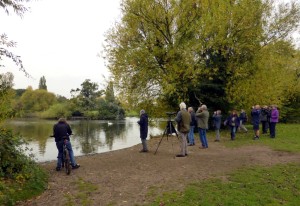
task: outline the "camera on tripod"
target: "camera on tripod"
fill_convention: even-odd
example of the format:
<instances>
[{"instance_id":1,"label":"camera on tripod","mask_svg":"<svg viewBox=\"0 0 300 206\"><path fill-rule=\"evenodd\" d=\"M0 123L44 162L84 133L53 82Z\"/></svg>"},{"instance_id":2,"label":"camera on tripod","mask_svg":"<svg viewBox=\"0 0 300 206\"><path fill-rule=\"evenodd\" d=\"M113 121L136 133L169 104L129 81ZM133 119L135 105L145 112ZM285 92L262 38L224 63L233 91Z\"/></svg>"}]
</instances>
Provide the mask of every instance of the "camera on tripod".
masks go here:
<instances>
[{"instance_id":1,"label":"camera on tripod","mask_svg":"<svg viewBox=\"0 0 300 206\"><path fill-rule=\"evenodd\" d=\"M169 121L171 121L171 116L175 115L177 113L175 112L166 112L167 116L168 114Z\"/></svg>"}]
</instances>

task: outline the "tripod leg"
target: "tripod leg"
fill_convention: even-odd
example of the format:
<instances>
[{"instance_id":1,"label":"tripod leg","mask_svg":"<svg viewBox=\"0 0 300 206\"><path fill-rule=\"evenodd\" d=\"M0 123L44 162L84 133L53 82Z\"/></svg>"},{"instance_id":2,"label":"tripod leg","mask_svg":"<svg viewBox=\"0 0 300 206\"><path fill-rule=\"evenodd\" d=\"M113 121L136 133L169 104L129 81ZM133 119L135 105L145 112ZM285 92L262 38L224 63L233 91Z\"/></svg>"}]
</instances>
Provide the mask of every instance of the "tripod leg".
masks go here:
<instances>
[{"instance_id":1,"label":"tripod leg","mask_svg":"<svg viewBox=\"0 0 300 206\"><path fill-rule=\"evenodd\" d=\"M159 147L161 143L164 136L164 133L160 140L157 147L155 152L154 155L156 154Z\"/></svg>"},{"instance_id":2,"label":"tripod leg","mask_svg":"<svg viewBox=\"0 0 300 206\"><path fill-rule=\"evenodd\" d=\"M155 152L154 155L157 153L158 148L160 145L162 140L165 135L166 133L167 135L167 132L168 128L166 127L164 132L160 140Z\"/></svg>"}]
</instances>

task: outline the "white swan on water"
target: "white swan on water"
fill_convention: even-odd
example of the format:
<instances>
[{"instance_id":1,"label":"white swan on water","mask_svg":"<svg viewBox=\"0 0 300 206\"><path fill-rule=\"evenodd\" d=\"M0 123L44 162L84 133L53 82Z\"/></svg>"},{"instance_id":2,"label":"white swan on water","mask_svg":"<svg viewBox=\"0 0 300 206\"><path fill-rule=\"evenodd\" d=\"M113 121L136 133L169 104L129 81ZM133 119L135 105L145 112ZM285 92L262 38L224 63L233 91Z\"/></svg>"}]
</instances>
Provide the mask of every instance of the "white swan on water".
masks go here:
<instances>
[{"instance_id":1,"label":"white swan on water","mask_svg":"<svg viewBox=\"0 0 300 206\"><path fill-rule=\"evenodd\" d=\"M113 123L108 121L108 123L107 121L108 125L112 125Z\"/></svg>"}]
</instances>

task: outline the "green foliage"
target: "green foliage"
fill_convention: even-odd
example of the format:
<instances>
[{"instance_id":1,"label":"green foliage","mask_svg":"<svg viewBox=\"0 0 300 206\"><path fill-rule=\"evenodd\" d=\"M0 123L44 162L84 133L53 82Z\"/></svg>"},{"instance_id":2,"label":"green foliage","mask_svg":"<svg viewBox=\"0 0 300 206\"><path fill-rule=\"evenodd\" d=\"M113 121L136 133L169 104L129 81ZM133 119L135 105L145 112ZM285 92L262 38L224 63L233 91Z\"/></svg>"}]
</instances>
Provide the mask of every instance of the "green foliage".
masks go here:
<instances>
[{"instance_id":1,"label":"green foliage","mask_svg":"<svg viewBox=\"0 0 300 206\"><path fill-rule=\"evenodd\" d=\"M300 17L299 4L295 3L287 4L274 4L270 1L252 0L243 0L236 3L229 1L199 1L189 0L183 1L127 0L122 3L123 19L107 34L107 41L106 50L109 68L121 97L132 109L145 105L149 108L154 107L163 110L159 106L166 108L177 108L180 102L184 101L191 106L198 107L200 101L215 109L225 111L234 106L246 106L253 103L253 95L250 91L255 89L260 90L260 86L256 87L261 80L267 88L266 92L271 90L271 82L280 81L283 75L278 78L278 71L291 72L287 66L292 52L292 45L288 45L288 37L297 28ZM286 79L270 92L268 100L273 101L281 105L285 98L279 95L285 94L287 89L292 87L293 81L286 87L292 75L289 74ZM271 74L276 73L276 76L266 75L271 67ZM241 97L239 91L247 91ZM241 88L244 79L247 84ZM261 102L268 98L260 98ZM289 51L286 55L283 50ZM263 78L254 79L263 75Z\"/></svg>"},{"instance_id":2,"label":"green foliage","mask_svg":"<svg viewBox=\"0 0 300 206\"><path fill-rule=\"evenodd\" d=\"M292 123L300 123L300 115L299 117L300 111L300 92L296 94L295 93L293 97L291 97L289 101L282 107L281 112L285 114L283 118L282 117L282 121Z\"/></svg>"},{"instance_id":3,"label":"green foliage","mask_svg":"<svg viewBox=\"0 0 300 206\"><path fill-rule=\"evenodd\" d=\"M296 66L295 61L295 51L290 43L281 41L266 46L259 51L254 59L256 66L254 66L255 71L251 72L247 75L241 76L232 82L236 86L228 85L227 91L231 100L236 106L244 108L251 108L254 104L266 105L270 105L274 104L281 108L286 101L295 91L295 86L298 80L295 77L295 70Z\"/></svg>"},{"instance_id":4,"label":"green foliage","mask_svg":"<svg viewBox=\"0 0 300 206\"><path fill-rule=\"evenodd\" d=\"M50 107L49 109L44 112L41 113L40 117L43 118L53 118L66 117L70 117L71 115L70 104L66 102L67 103L58 103L51 106Z\"/></svg>"},{"instance_id":5,"label":"green foliage","mask_svg":"<svg viewBox=\"0 0 300 206\"><path fill-rule=\"evenodd\" d=\"M245 168L231 174L229 176L227 181L223 181L220 179L212 179L200 182L197 182L188 186L182 193L178 192L171 192L165 193L152 204L149 205L159 205L157 204L166 205L201 205L205 206L214 205L230 206L241 205L288 205L300 205L299 195L300 183L299 179L300 175L300 165L287 164L289 165L277 165L270 168L259 167L251 168Z\"/></svg>"},{"instance_id":6,"label":"green foliage","mask_svg":"<svg viewBox=\"0 0 300 206\"><path fill-rule=\"evenodd\" d=\"M91 82L90 83L91 80L90 79L86 79L81 85L81 89L77 88L76 90L74 89L71 90L71 94L72 94L75 104L79 107L84 111L92 110L96 108L96 99L102 95L103 91L101 89L99 92L98 87L99 87L97 83Z\"/></svg>"},{"instance_id":7,"label":"green foliage","mask_svg":"<svg viewBox=\"0 0 300 206\"><path fill-rule=\"evenodd\" d=\"M121 106L114 102L109 102L105 100L101 100L99 105L98 116L99 119L105 119L109 120L118 119L124 119L125 117L125 112L123 108Z\"/></svg>"},{"instance_id":8,"label":"green foliage","mask_svg":"<svg viewBox=\"0 0 300 206\"><path fill-rule=\"evenodd\" d=\"M14 95L14 92L12 88L13 82L13 74L8 72L9 73L4 74L0 74L0 122L9 117L13 116L13 110L11 106L12 99Z\"/></svg>"},{"instance_id":9,"label":"green foliage","mask_svg":"<svg viewBox=\"0 0 300 206\"><path fill-rule=\"evenodd\" d=\"M31 156L26 156L25 153L29 149L23 147L25 143L21 137L15 136L13 135L12 131L0 128L0 205L14 205L15 201L27 199L36 195L39 194L46 189L47 181L47 176L45 172L32 160Z\"/></svg>"},{"instance_id":10,"label":"green foliage","mask_svg":"<svg viewBox=\"0 0 300 206\"><path fill-rule=\"evenodd\" d=\"M43 75L40 79L38 89L42 90L41 89L48 91L47 90L46 80L44 76Z\"/></svg>"},{"instance_id":11,"label":"green foliage","mask_svg":"<svg viewBox=\"0 0 300 206\"><path fill-rule=\"evenodd\" d=\"M21 147L24 143L22 139L20 137L14 136L10 130L5 130L7 129L0 128L1 141L0 146L0 158L1 162L0 173L0 177L15 178L17 174L24 170L24 166L27 166L23 164L23 163L27 161L28 158L24 155L21 154L24 152Z\"/></svg>"},{"instance_id":12,"label":"green foliage","mask_svg":"<svg viewBox=\"0 0 300 206\"><path fill-rule=\"evenodd\" d=\"M32 90L29 86L23 94L20 99L20 101L23 107L22 109L27 112L40 112L45 111L50 108L50 106L54 104L56 102L56 98L54 94L43 89Z\"/></svg>"}]
</instances>

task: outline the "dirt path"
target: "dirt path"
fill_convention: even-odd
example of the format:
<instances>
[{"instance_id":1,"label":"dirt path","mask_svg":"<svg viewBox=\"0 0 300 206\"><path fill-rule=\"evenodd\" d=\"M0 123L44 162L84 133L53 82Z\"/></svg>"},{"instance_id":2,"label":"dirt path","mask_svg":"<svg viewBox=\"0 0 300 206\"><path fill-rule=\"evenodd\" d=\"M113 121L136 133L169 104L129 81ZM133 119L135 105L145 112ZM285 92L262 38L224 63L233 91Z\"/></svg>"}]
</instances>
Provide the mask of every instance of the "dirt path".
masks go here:
<instances>
[{"instance_id":1,"label":"dirt path","mask_svg":"<svg viewBox=\"0 0 300 206\"><path fill-rule=\"evenodd\" d=\"M149 142L150 153L139 153L140 145L117 151L87 156L77 157L77 162L82 166L78 169L73 171L69 177L63 171L57 172L54 170L55 166L55 162L41 164L50 174L49 184L48 189L40 196L32 200L18 204L21 205L32 206L39 205L48 206L72 205L135 205L141 205L152 200L152 196L168 190L181 190L188 184L196 181L218 176L225 176L230 172L240 167L255 165L263 165L270 166L279 163L296 162L300 162L300 154L295 154L273 151L266 147L251 146L233 149L223 147L221 143L209 142L209 149L201 149L197 146L188 147L189 153L188 157L174 158L174 154L179 153L179 145L175 136L168 139L164 138L160 146L156 155L154 155L159 139L151 139Z\"/></svg>"}]
</instances>

